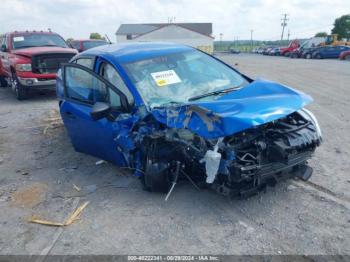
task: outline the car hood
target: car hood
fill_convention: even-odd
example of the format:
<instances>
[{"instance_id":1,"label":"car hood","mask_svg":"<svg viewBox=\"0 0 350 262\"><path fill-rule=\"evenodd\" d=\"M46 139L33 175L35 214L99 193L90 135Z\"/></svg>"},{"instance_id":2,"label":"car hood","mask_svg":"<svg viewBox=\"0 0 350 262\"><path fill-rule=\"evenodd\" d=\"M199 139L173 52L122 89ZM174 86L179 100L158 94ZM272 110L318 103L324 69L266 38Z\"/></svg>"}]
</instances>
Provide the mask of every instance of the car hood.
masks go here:
<instances>
[{"instance_id":1,"label":"car hood","mask_svg":"<svg viewBox=\"0 0 350 262\"><path fill-rule=\"evenodd\" d=\"M302 108L313 100L309 95L280 84L266 80L258 79L243 88L224 95L213 101L196 102L174 106L152 108L151 112L156 119L171 128L187 128L193 132L205 138L216 138L231 135L249 128L270 122L286 116Z\"/></svg>"},{"instance_id":2,"label":"car hood","mask_svg":"<svg viewBox=\"0 0 350 262\"><path fill-rule=\"evenodd\" d=\"M11 52L17 55L21 55L23 56L30 57L34 55L48 53L69 53L76 54L77 52L75 49L58 47L29 47L31 48L26 48L14 50Z\"/></svg>"}]
</instances>

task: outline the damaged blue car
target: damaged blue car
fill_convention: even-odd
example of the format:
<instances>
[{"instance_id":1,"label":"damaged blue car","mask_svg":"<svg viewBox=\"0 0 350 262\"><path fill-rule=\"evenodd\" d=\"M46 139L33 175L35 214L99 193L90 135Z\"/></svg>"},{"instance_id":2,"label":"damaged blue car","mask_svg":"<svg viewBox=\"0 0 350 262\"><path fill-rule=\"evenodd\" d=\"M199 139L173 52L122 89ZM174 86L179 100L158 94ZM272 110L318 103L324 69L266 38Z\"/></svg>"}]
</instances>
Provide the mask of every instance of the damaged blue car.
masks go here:
<instances>
[{"instance_id":1,"label":"damaged blue car","mask_svg":"<svg viewBox=\"0 0 350 262\"><path fill-rule=\"evenodd\" d=\"M135 43L133 44L101 46L76 55L68 64L63 64L57 76L57 91L60 113L72 143L76 151L92 155L120 166L133 169L135 175L140 177L145 189L156 192L170 193L177 182L187 180L197 187L211 188L224 195L246 197L263 190L269 185L275 185L278 180L295 176L307 180L313 173L307 162L321 142L321 131L315 116L304 107L313 100L309 95L277 83L258 79L254 80L214 57L190 47L176 44L162 43Z\"/></svg>"}]
</instances>

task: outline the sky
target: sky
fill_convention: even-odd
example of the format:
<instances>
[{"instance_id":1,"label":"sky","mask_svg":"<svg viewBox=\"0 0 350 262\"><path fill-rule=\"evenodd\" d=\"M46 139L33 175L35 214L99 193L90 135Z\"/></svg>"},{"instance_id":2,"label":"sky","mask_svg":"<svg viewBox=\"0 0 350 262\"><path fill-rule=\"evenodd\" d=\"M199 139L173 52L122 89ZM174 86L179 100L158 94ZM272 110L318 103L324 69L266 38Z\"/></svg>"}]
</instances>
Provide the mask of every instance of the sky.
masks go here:
<instances>
[{"instance_id":1,"label":"sky","mask_svg":"<svg viewBox=\"0 0 350 262\"><path fill-rule=\"evenodd\" d=\"M213 22L213 35L217 41L222 33L222 40L250 39L253 29L253 39L260 40L280 40L282 30L281 23L282 14L287 13L288 17L286 32L290 31L290 38L305 38L312 37L316 32L325 31L329 33L336 18L350 12L350 0L214 0L99 0L0 0L0 33L17 30L47 30L48 28L64 37L77 39L88 38L91 32L98 32L103 35L107 34L113 43L115 40L115 33L121 23L166 23L169 17L175 17L175 22Z\"/></svg>"}]
</instances>

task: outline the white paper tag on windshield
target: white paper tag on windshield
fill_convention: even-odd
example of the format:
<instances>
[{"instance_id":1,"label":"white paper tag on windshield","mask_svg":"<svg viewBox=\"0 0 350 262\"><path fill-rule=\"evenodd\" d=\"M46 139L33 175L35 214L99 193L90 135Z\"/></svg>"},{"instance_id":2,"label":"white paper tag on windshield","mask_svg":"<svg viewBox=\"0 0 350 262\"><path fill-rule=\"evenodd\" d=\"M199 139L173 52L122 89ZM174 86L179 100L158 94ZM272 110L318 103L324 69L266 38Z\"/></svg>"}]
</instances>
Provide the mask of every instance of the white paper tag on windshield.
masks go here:
<instances>
[{"instance_id":1,"label":"white paper tag on windshield","mask_svg":"<svg viewBox=\"0 0 350 262\"><path fill-rule=\"evenodd\" d=\"M152 77L158 86L160 87L181 82L181 80L174 70L166 70L168 71L163 71L152 73L151 72Z\"/></svg>"},{"instance_id":2,"label":"white paper tag on windshield","mask_svg":"<svg viewBox=\"0 0 350 262\"><path fill-rule=\"evenodd\" d=\"M24 37L22 36L16 36L18 37L14 37L13 40L15 42L17 42L24 41Z\"/></svg>"}]
</instances>

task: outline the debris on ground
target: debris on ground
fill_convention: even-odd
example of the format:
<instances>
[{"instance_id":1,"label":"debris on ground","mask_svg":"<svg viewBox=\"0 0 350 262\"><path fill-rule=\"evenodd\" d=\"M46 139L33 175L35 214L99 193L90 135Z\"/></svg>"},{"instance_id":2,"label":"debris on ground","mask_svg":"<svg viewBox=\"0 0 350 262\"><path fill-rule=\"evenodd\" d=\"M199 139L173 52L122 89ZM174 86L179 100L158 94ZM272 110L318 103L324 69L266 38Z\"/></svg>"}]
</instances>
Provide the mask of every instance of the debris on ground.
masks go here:
<instances>
[{"instance_id":1,"label":"debris on ground","mask_svg":"<svg viewBox=\"0 0 350 262\"><path fill-rule=\"evenodd\" d=\"M59 171L72 172L76 170L77 168L78 170L78 166L67 166L69 167L64 167L59 169Z\"/></svg>"},{"instance_id":2,"label":"debris on ground","mask_svg":"<svg viewBox=\"0 0 350 262\"><path fill-rule=\"evenodd\" d=\"M79 187L74 184L73 185L74 189L78 191L79 193L81 191L80 187Z\"/></svg>"},{"instance_id":3,"label":"debris on ground","mask_svg":"<svg viewBox=\"0 0 350 262\"><path fill-rule=\"evenodd\" d=\"M80 219L80 215L89 203L88 201L87 201L76 209L69 217L65 222L61 223L62 222L57 222L46 220L41 219L34 216L29 220L30 223L34 223L43 225L59 227L71 225L73 223L77 220Z\"/></svg>"},{"instance_id":4,"label":"debris on ground","mask_svg":"<svg viewBox=\"0 0 350 262\"><path fill-rule=\"evenodd\" d=\"M95 165L100 165L106 163L106 161L104 160L98 160L100 161L96 161Z\"/></svg>"},{"instance_id":5,"label":"debris on ground","mask_svg":"<svg viewBox=\"0 0 350 262\"><path fill-rule=\"evenodd\" d=\"M49 129L53 129L64 126L61 118L57 109L54 109L50 111L49 116L48 118L43 121L44 123L45 121L46 125L43 131L43 134L46 135Z\"/></svg>"}]
</instances>

